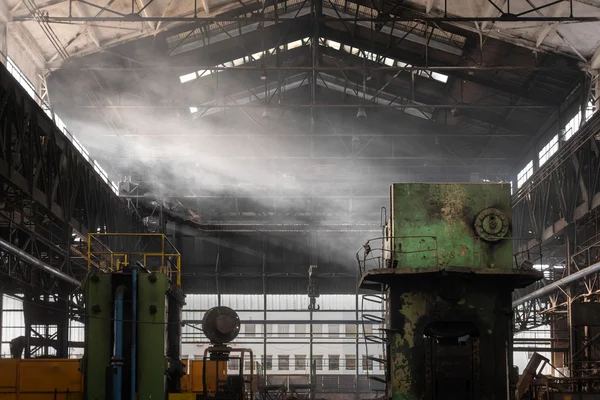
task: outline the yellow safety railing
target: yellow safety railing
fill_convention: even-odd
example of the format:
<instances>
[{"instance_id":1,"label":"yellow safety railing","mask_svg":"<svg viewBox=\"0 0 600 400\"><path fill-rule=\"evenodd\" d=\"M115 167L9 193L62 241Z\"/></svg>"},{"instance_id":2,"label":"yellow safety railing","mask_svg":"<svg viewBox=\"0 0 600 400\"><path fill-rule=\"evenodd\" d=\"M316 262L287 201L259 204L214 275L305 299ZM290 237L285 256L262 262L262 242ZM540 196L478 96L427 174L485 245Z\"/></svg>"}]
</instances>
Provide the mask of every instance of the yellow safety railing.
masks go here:
<instances>
[{"instance_id":1,"label":"yellow safety railing","mask_svg":"<svg viewBox=\"0 0 600 400\"><path fill-rule=\"evenodd\" d=\"M164 234L156 233L88 233L87 250L88 271L95 267L105 272L119 272L130 265L139 262L150 271L165 274L180 287L181 283L181 255L172 243ZM112 251L110 247L118 247L119 251Z\"/></svg>"}]
</instances>

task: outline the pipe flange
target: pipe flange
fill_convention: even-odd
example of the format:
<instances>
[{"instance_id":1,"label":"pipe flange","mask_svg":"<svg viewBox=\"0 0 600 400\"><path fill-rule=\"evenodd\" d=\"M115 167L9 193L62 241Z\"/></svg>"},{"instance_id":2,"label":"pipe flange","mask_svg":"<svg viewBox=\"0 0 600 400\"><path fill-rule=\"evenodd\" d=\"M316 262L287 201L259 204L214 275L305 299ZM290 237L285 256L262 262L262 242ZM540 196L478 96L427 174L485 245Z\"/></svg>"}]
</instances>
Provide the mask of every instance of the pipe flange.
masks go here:
<instances>
[{"instance_id":1,"label":"pipe flange","mask_svg":"<svg viewBox=\"0 0 600 400\"><path fill-rule=\"evenodd\" d=\"M495 208L487 208L479 213L476 218L474 226L477 234L480 238L486 241L497 241L502 239L508 234L509 228L509 220L503 212Z\"/></svg>"}]
</instances>

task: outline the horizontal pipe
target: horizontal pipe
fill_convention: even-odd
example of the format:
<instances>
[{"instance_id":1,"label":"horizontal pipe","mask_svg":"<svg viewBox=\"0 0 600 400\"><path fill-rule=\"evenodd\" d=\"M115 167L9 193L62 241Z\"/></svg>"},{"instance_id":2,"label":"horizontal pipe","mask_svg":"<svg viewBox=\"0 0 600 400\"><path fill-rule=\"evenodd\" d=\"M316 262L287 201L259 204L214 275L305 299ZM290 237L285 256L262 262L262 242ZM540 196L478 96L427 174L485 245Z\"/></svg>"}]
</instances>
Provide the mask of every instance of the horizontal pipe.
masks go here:
<instances>
[{"instance_id":1,"label":"horizontal pipe","mask_svg":"<svg viewBox=\"0 0 600 400\"><path fill-rule=\"evenodd\" d=\"M226 71L224 70L257 71L263 72L268 71L314 71L312 70L337 72L342 71L388 71L392 72L401 71L509 71L539 71L558 72L572 69L564 67L544 67L533 65L512 66L508 65L462 66L450 65L434 66L425 65L419 66L354 66L344 66L334 67L318 65L314 66L276 66L242 65L229 67L225 66L216 66L212 65L205 66L195 65L172 66L164 67L157 66L125 67L119 67L107 65L90 65L75 68L80 71L117 71L121 72L132 71L140 71L144 72L162 70L167 70L173 72L182 71L180 72L199 70Z\"/></svg>"},{"instance_id":2,"label":"horizontal pipe","mask_svg":"<svg viewBox=\"0 0 600 400\"><path fill-rule=\"evenodd\" d=\"M210 17L180 16L169 17L155 16L144 17L136 15L129 15L110 17L106 16L90 17L58 16L47 16L43 18L46 23L88 22L123 22L127 23L152 22L238 22L246 23L251 22L295 22L299 24L306 24L306 19L290 17L269 17L257 14L253 17L239 17L217 16ZM600 17L594 16L550 17L520 17L511 19L500 17L437 17L416 16L412 17L380 17L376 18L360 17L354 18L350 17L334 18L310 18L316 22L380 22L384 23L391 22L430 22L434 23L455 22L596 22L600 21ZM14 17L12 21L19 22L36 20L35 16L24 16L20 17Z\"/></svg>"},{"instance_id":3,"label":"horizontal pipe","mask_svg":"<svg viewBox=\"0 0 600 400\"><path fill-rule=\"evenodd\" d=\"M292 103L270 103L265 106L271 109L298 108L348 108L357 109L360 107L364 108L391 109L427 109L431 108L444 109L519 109L558 109L557 105L537 105L515 104L494 105L480 104L401 104L397 103L383 104L373 103L368 101L363 104L333 103L302 103L298 104ZM170 109L194 107L201 111L211 109L240 109L265 108L264 102L256 102L258 103L235 104L220 104L216 103L212 104L166 105L155 105L151 104L143 105L111 105L107 104L85 105L77 105L71 107L81 109L102 107L108 109L142 109L146 108L159 109Z\"/></svg>"},{"instance_id":4,"label":"horizontal pipe","mask_svg":"<svg viewBox=\"0 0 600 400\"><path fill-rule=\"evenodd\" d=\"M512 302L512 307L515 308L524 303L538 298L551 293L561 287L574 282L588 275L595 273L600 272L600 263L596 263L579 271L572 274L535 291L524 296Z\"/></svg>"},{"instance_id":5,"label":"horizontal pipe","mask_svg":"<svg viewBox=\"0 0 600 400\"><path fill-rule=\"evenodd\" d=\"M52 275L58 278L75 286L81 286L81 282L70 276L56 269L49 265L34 257L28 253L4 240L5 239L0 239L0 248L24 261L33 266L39 268Z\"/></svg>"},{"instance_id":6,"label":"horizontal pipe","mask_svg":"<svg viewBox=\"0 0 600 400\"><path fill-rule=\"evenodd\" d=\"M244 320L240 321L241 324L248 325L268 325L277 324L281 325L285 324L304 325L325 325L333 323L337 325L341 324L344 325L355 325L359 324L372 325L379 325L384 322L375 322L367 320L310 320L306 319L298 320L272 320ZM182 323L185 324L201 324L203 320L183 320ZM375 309L373 312L377 312ZM356 335L353 332L352 335ZM308 310L305 312L309 312Z\"/></svg>"}]
</instances>

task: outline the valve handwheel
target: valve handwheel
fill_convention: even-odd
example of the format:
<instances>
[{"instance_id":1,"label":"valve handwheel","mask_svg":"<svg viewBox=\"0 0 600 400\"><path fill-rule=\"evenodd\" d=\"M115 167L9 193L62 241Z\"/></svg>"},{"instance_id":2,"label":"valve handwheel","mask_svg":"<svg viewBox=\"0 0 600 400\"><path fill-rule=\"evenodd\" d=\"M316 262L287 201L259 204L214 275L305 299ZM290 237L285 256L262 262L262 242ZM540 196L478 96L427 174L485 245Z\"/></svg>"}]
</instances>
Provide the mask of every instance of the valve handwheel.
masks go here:
<instances>
[{"instance_id":1,"label":"valve handwheel","mask_svg":"<svg viewBox=\"0 0 600 400\"><path fill-rule=\"evenodd\" d=\"M497 241L502 239L508 234L509 228L509 220L503 212L495 208L487 208L478 214L475 220L475 229L478 236L487 241Z\"/></svg>"}]
</instances>

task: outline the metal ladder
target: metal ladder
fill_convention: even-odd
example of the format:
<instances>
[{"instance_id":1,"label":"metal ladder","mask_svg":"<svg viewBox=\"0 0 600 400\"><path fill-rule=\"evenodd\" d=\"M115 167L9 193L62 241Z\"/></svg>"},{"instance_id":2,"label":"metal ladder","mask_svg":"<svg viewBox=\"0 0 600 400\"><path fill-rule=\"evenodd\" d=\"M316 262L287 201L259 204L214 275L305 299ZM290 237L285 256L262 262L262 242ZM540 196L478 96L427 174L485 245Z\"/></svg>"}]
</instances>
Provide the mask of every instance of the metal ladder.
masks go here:
<instances>
[{"instance_id":1,"label":"metal ladder","mask_svg":"<svg viewBox=\"0 0 600 400\"><path fill-rule=\"evenodd\" d=\"M370 311L365 309L365 304L369 303L382 304L382 310L385 303L385 296L383 292L383 285L380 285L380 294L373 294L363 295L361 307L362 309L362 324L364 336L365 354L367 361L366 375L369 380L385 384L387 383L388 368L386 355L387 347L387 339L385 333L385 329L372 329L370 334L366 333L365 325L385 324L385 318L368 312ZM375 370L376 363L384 366L384 378L377 375L372 374L368 366L369 361L373 361L373 370ZM369 344L374 344L381 345L383 357L381 358L377 355L369 355ZM380 396L381 389L373 389L378 396L375 398L385 398L385 392Z\"/></svg>"}]
</instances>

